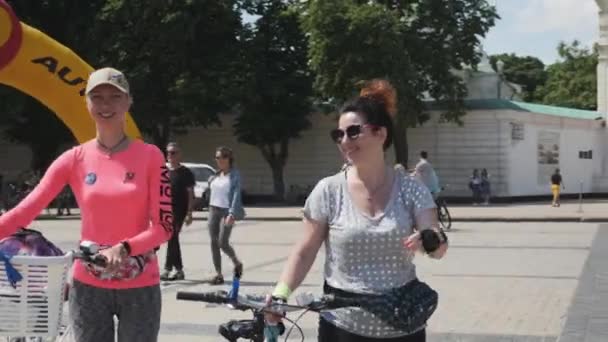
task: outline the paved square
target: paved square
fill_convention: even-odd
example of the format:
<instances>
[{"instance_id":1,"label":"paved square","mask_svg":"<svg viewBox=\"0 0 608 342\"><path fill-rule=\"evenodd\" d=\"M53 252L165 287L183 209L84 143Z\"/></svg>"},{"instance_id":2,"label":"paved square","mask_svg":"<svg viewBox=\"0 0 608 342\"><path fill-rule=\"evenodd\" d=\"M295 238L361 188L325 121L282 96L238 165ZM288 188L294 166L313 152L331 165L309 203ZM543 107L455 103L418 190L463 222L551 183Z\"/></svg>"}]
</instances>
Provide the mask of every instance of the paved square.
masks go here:
<instances>
[{"instance_id":1,"label":"paved square","mask_svg":"<svg viewBox=\"0 0 608 342\"><path fill-rule=\"evenodd\" d=\"M440 292L440 306L430 321L428 341L521 342L557 341L599 225L590 223L475 223L457 222L449 235L451 247L445 260L437 261L421 256L416 257L419 276ZM177 290L206 291L230 287L228 282L224 287L199 284L212 270L209 243L205 221L195 221L191 227L185 228L181 236L187 281L163 285L163 312L160 342L222 341L217 331L218 324L237 318L248 318L247 314L201 303L177 301L175 295ZM271 290L294 243L301 234L301 224L297 222L277 222L247 221L240 223L234 231L232 241L239 257L244 261L245 270L240 291L254 293L263 293ZM36 221L32 228L39 228L52 240L67 249L76 245L79 221L75 220ZM320 293L324 255L320 253L310 273L300 290ZM316 314L308 313L300 322L308 341L316 341ZM229 280L232 266L229 260L224 258L224 274ZM596 319L589 323L599 329L604 321ZM295 329L289 341L302 340ZM164 261L165 246L160 251L160 261Z\"/></svg>"}]
</instances>

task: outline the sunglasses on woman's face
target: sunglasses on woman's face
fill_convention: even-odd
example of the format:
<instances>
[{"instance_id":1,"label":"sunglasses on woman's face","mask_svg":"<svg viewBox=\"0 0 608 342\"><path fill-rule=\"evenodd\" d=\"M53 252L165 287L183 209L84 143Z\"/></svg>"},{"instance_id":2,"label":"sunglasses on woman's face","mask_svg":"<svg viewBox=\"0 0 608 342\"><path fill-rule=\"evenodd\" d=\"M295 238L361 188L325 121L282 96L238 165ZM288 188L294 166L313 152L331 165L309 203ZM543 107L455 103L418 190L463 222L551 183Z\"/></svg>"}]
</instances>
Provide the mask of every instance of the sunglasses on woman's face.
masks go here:
<instances>
[{"instance_id":1,"label":"sunglasses on woman's face","mask_svg":"<svg viewBox=\"0 0 608 342\"><path fill-rule=\"evenodd\" d=\"M216 160L220 160L225 159L228 157L221 155L216 155L215 158Z\"/></svg>"},{"instance_id":2,"label":"sunglasses on woman's face","mask_svg":"<svg viewBox=\"0 0 608 342\"><path fill-rule=\"evenodd\" d=\"M352 125L348 126L345 130L339 129L334 129L330 131L330 136L333 141L338 144L342 142L344 136L347 136L350 140L354 140L358 138L362 131L364 126L372 126L370 125L362 125L358 124L356 125Z\"/></svg>"}]
</instances>

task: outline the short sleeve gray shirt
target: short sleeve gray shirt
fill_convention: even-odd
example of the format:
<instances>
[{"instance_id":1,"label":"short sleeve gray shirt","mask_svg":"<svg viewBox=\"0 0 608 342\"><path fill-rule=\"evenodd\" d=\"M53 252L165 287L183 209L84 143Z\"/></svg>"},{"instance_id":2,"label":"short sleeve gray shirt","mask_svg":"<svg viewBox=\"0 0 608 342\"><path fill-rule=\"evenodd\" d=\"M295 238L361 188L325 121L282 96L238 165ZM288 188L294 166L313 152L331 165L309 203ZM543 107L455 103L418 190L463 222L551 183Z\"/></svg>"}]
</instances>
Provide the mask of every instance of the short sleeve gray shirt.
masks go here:
<instances>
[{"instance_id":1,"label":"short sleeve gray shirt","mask_svg":"<svg viewBox=\"0 0 608 342\"><path fill-rule=\"evenodd\" d=\"M333 176L322 179L313 190L307 199L304 209L304 217L326 224L329 230L325 243L326 258L324 269L324 279L332 287L355 293L379 293L391 288L401 287L416 278L415 266L412 262L413 256L404 246L405 239L412 234L416 215L419 211L435 207L432 196L426 186L416 179L402 172L397 172L389 200L384 210L373 217L362 212L352 201L347 188L345 173L341 172ZM345 308L323 313L323 316L332 323L352 333L364 336L385 338L401 336L405 334L385 324L367 312L356 308Z\"/></svg>"}]
</instances>

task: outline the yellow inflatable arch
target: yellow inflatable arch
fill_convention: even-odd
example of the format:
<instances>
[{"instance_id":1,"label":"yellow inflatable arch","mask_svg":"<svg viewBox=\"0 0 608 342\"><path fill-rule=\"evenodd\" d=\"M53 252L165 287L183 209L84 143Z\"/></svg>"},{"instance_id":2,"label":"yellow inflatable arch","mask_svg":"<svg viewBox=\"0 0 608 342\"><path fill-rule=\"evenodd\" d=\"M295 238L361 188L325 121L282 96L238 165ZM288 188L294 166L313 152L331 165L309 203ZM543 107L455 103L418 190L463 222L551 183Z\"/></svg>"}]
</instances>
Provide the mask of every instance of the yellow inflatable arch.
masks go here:
<instances>
[{"instance_id":1,"label":"yellow inflatable arch","mask_svg":"<svg viewBox=\"0 0 608 342\"><path fill-rule=\"evenodd\" d=\"M88 76L94 69L81 59L72 51L41 32L19 21L12 9L4 0L0 0L0 83L13 87L35 98L55 113L68 127L80 143L94 138L96 134L94 122L88 113L84 99L84 91ZM128 136L141 139L141 133L130 114L127 114L126 127Z\"/></svg>"}]
</instances>

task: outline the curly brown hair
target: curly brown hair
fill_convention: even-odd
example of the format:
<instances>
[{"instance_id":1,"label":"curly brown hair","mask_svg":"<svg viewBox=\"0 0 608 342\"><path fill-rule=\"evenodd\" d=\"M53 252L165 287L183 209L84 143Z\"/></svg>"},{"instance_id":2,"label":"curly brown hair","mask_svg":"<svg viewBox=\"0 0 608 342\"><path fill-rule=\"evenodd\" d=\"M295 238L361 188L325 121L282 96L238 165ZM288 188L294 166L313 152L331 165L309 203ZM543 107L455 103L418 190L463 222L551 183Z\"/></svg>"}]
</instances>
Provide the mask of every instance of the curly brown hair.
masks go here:
<instances>
[{"instance_id":1,"label":"curly brown hair","mask_svg":"<svg viewBox=\"0 0 608 342\"><path fill-rule=\"evenodd\" d=\"M374 79L369 81L363 82L363 86L360 92L360 95L346 103L340 110L340 115L350 112L355 112L364 117L367 122L373 126L386 128L387 132L387 136L382 148L386 150L392 145L394 132L393 118L397 113L397 94L395 88L387 80L379 79Z\"/></svg>"}]
</instances>

